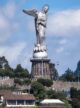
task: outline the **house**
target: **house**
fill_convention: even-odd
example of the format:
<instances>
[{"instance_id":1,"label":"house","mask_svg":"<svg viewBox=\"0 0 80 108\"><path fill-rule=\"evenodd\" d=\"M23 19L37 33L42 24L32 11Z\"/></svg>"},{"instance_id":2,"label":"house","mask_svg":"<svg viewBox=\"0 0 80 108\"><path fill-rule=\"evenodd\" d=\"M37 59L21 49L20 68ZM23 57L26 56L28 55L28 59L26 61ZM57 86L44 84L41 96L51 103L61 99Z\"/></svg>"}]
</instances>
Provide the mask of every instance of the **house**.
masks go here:
<instances>
[{"instance_id":1,"label":"house","mask_svg":"<svg viewBox=\"0 0 80 108\"><path fill-rule=\"evenodd\" d=\"M63 104L65 103L58 99L45 99L41 101L40 104L40 108L66 108L65 104Z\"/></svg>"},{"instance_id":2,"label":"house","mask_svg":"<svg viewBox=\"0 0 80 108\"><path fill-rule=\"evenodd\" d=\"M27 107L31 106L29 107L34 106L35 106L35 98L32 94L17 92L6 92L8 93L5 92L1 94L0 92L0 101L4 103L6 107L6 108L10 108L8 107L12 108L16 107L14 108L18 107L16 108L20 107L18 108L23 107L27 106L25 107L29 106Z\"/></svg>"}]
</instances>

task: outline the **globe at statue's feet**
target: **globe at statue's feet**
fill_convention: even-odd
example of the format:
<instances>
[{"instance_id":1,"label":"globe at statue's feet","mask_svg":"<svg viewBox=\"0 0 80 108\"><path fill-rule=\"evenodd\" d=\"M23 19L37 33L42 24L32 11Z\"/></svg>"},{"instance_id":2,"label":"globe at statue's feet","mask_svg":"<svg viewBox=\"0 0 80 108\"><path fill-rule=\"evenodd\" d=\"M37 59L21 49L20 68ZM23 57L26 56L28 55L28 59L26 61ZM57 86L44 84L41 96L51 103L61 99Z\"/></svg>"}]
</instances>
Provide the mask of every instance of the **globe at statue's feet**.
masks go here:
<instances>
[{"instance_id":1,"label":"globe at statue's feet","mask_svg":"<svg viewBox=\"0 0 80 108\"><path fill-rule=\"evenodd\" d=\"M47 58L48 56L46 51L42 51L44 52L34 52L33 54L33 58L39 58L37 59Z\"/></svg>"},{"instance_id":2,"label":"globe at statue's feet","mask_svg":"<svg viewBox=\"0 0 80 108\"><path fill-rule=\"evenodd\" d=\"M48 54L47 56L47 49L45 45L36 44L33 51L33 58L39 58L39 59L43 58L47 58Z\"/></svg>"}]
</instances>

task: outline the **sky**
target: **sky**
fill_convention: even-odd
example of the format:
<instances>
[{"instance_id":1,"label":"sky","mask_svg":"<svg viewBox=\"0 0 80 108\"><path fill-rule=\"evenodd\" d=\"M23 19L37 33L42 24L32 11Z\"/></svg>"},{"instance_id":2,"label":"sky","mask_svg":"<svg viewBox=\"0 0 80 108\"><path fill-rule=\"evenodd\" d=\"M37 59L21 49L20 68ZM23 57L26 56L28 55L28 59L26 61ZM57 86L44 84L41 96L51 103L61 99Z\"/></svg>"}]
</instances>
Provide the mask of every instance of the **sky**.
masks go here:
<instances>
[{"instance_id":1,"label":"sky","mask_svg":"<svg viewBox=\"0 0 80 108\"><path fill-rule=\"evenodd\" d=\"M48 50L48 58L52 60L50 61L55 64L55 66L60 74L64 73L67 70L68 66L71 70L75 71L77 64L77 63L80 59L80 15L80 0L0 0L0 56L5 56L7 60L8 60L11 67L15 68L17 64L21 64L24 67L29 69L30 72L31 68L30 58L32 58L34 45L36 41L36 38L34 24L34 18L27 15L22 12L23 9L36 9L40 11L44 4L48 4L49 6L48 19L47 23L46 36L46 43Z\"/></svg>"}]
</instances>

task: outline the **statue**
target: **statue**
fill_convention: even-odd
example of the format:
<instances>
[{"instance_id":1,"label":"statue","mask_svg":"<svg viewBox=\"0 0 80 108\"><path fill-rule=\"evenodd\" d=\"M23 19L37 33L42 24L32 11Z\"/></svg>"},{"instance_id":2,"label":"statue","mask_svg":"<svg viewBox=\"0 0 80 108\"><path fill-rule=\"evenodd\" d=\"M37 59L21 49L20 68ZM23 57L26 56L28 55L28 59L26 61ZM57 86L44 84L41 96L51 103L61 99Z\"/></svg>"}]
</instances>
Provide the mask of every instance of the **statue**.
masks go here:
<instances>
[{"instance_id":1,"label":"statue","mask_svg":"<svg viewBox=\"0 0 80 108\"><path fill-rule=\"evenodd\" d=\"M34 17L35 19L35 28L36 32L37 42L35 46L34 51L42 51L46 50L46 46L44 45L45 37L45 33L47 18L47 13L49 8L48 5L44 5L44 6L41 11L37 11L36 9L28 10L23 10L23 12L29 15Z\"/></svg>"}]
</instances>

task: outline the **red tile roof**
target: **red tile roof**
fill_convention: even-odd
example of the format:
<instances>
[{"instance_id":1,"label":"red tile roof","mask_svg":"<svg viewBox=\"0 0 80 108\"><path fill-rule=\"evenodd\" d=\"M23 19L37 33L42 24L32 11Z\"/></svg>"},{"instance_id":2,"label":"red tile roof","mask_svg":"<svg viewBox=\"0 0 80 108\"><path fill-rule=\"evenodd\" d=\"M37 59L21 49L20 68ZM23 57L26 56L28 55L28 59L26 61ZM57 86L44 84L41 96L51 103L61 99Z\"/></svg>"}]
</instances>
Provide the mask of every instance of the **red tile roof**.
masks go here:
<instances>
[{"instance_id":1,"label":"red tile roof","mask_svg":"<svg viewBox=\"0 0 80 108\"><path fill-rule=\"evenodd\" d=\"M7 100L35 100L34 96L30 94L8 94L7 96L6 94L4 98Z\"/></svg>"},{"instance_id":2,"label":"red tile roof","mask_svg":"<svg viewBox=\"0 0 80 108\"><path fill-rule=\"evenodd\" d=\"M4 99L7 100L35 100L35 98L32 94L24 93L12 92L7 92L9 91L5 92L0 92L0 95L3 95Z\"/></svg>"}]
</instances>

